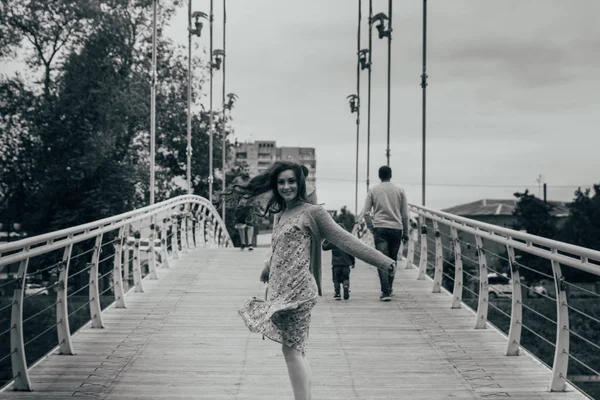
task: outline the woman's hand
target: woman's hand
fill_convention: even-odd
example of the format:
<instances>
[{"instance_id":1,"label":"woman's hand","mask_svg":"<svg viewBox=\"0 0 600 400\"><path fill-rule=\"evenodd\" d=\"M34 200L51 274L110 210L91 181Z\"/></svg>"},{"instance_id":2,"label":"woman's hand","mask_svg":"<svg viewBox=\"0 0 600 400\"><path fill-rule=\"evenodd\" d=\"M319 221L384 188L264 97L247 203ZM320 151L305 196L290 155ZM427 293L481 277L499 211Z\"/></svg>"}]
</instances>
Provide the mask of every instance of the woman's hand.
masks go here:
<instances>
[{"instance_id":1,"label":"woman's hand","mask_svg":"<svg viewBox=\"0 0 600 400\"><path fill-rule=\"evenodd\" d=\"M397 267L397 265L396 261L393 261L391 265L388 268L388 274L391 276L395 276L396 271Z\"/></svg>"},{"instance_id":2,"label":"woman's hand","mask_svg":"<svg viewBox=\"0 0 600 400\"><path fill-rule=\"evenodd\" d=\"M264 283L268 283L269 279L269 273L270 271L266 268L262 270L260 277L260 281Z\"/></svg>"}]
</instances>

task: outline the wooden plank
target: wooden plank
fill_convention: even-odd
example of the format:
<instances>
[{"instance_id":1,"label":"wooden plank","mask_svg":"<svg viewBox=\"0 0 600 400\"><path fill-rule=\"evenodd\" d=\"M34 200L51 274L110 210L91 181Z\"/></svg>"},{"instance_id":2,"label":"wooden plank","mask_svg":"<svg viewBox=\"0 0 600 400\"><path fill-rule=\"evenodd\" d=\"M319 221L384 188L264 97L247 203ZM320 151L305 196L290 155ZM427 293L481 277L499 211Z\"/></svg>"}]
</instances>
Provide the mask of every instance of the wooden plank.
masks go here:
<instances>
[{"instance_id":1,"label":"wooden plank","mask_svg":"<svg viewBox=\"0 0 600 400\"><path fill-rule=\"evenodd\" d=\"M280 345L248 331L236 312L247 297L264 295L265 286L258 281L265 251L243 252L238 249L202 249L183 254L181 260L174 260L172 269L159 271L160 280L145 282L146 293L128 293L127 298L128 309L109 309L104 315L105 329L83 329L74 338L75 356L52 355L31 370L34 392L5 392L0 395L7 398L42 398L63 399L77 397L90 397L108 399L291 399L292 394ZM444 293L432 294L430 281L416 281L416 270L399 269L392 302L379 302L377 270L360 262L351 272L351 298L347 301L333 301L329 252L325 252L323 262L323 285L325 294L314 309L307 355L313 371L313 398L318 399L462 399L506 397L521 399L580 399L585 397L572 389L566 393L547 393L550 371L530 356L508 357L503 355L507 339L493 329L474 330L474 314L465 309L450 309L451 297Z\"/></svg>"}]
</instances>

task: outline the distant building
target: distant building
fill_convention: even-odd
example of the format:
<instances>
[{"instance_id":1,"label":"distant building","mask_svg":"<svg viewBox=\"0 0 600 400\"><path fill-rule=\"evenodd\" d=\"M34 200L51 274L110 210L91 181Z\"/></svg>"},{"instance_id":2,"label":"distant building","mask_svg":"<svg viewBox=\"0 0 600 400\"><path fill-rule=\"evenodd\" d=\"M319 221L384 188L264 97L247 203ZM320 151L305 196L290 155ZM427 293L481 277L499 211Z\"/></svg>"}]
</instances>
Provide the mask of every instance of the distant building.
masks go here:
<instances>
[{"instance_id":1,"label":"distant building","mask_svg":"<svg viewBox=\"0 0 600 400\"><path fill-rule=\"evenodd\" d=\"M240 143L236 142L230 159L230 168L235 162L239 163L244 162L249 166L249 172L252 177L265 171L277 160L288 161L293 161L299 164L305 165L310 172L306 180L316 187L316 153L315 148L297 147L277 147L275 141L256 141L252 142L244 142Z\"/></svg>"},{"instance_id":2,"label":"distant building","mask_svg":"<svg viewBox=\"0 0 600 400\"><path fill-rule=\"evenodd\" d=\"M315 148L299 147L282 147L277 149L277 159L284 161L293 161L299 164L304 165L308 168L309 174L307 178L308 182L315 186L316 182L316 155Z\"/></svg>"},{"instance_id":3,"label":"distant building","mask_svg":"<svg viewBox=\"0 0 600 400\"><path fill-rule=\"evenodd\" d=\"M236 162L244 162L248 165L250 175L254 176L265 171L276 159L277 151L275 141L256 141L254 142L244 142L240 143L236 142L233 151L232 158L230 161L232 164Z\"/></svg>"}]
</instances>

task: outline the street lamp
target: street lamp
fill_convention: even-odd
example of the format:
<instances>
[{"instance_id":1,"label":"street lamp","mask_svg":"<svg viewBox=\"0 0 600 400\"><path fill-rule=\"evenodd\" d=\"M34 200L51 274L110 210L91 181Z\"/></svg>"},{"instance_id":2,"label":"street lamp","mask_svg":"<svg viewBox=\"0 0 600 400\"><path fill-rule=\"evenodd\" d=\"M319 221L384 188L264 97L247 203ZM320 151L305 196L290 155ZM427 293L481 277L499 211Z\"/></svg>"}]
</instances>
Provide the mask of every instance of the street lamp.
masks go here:
<instances>
[{"instance_id":1,"label":"street lamp","mask_svg":"<svg viewBox=\"0 0 600 400\"><path fill-rule=\"evenodd\" d=\"M361 52L362 54L361 68L363 69L368 68L368 82L367 95L368 99L367 110L367 141L366 174L366 188L368 193L370 182L370 141L371 119L371 99L372 65L372 47L373 13L372 0L369 0L369 9L368 22L369 26L368 45L368 49L359 50L359 60L361 60ZM368 54L369 62L366 61L366 57Z\"/></svg>"},{"instance_id":2,"label":"street lamp","mask_svg":"<svg viewBox=\"0 0 600 400\"><path fill-rule=\"evenodd\" d=\"M376 14L372 19L372 23L377 23L376 29L378 30L378 35L380 39L387 37L388 39L388 64L387 79L388 77L387 86L387 141L386 154L387 166L390 166L390 130L391 114L390 110L391 104L391 52L392 30L392 0L388 0L388 10L389 18L383 13ZM386 20L387 22L387 29L386 26Z\"/></svg>"},{"instance_id":3,"label":"street lamp","mask_svg":"<svg viewBox=\"0 0 600 400\"><path fill-rule=\"evenodd\" d=\"M352 113L357 113L359 109L359 99L357 95L356 94L352 94L346 97L349 99L349 104L351 112Z\"/></svg>"},{"instance_id":4,"label":"street lamp","mask_svg":"<svg viewBox=\"0 0 600 400\"><path fill-rule=\"evenodd\" d=\"M356 86L356 145L355 168L355 215L357 215L358 201L358 188L359 156L360 120L360 72L366 68L367 64L367 58L366 58L368 50L361 50L361 30L362 8L362 1L358 0L358 5L357 38L357 45ZM351 113L353 111L351 105Z\"/></svg>"},{"instance_id":5,"label":"street lamp","mask_svg":"<svg viewBox=\"0 0 600 400\"><path fill-rule=\"evenodd\" d=\"M228 100L226 104L225 102L223 108L228 110L231 111L238 97L235 93L231 93L227 94L227 96Z\"/></svg>"},{"instance_id":6,"label":"street lamp","mask_svg":"<svg viewBox=\"0 0 600 400\"><path fill-rule=\"evenodd\" d=\"M213 194L213 185L214 181L213 172L213 133L214 129L213 102L213 69L220 70L225 58L225 54L223 50L218 49L212 50L212 10L211 12L211 50L210 73L210 140L209 161L210 165L209 176L209 199L212 204ZM224 160L222 160L223 169L222 172L222 182L226 181L224 175L225 175ZM211 11L212 9L212 0L211 1ZM223 144L225 143L223 138Z\"/></svg>"},{"instance_id":7,"label":"street lamp","mask_svg":"<svg viewBox=\"0 0 600 400\"><path fill-rule=\"evenodd\" d=\"M209 119L209 175L208 179L209 185L209 200L212 205L213 197L213 183L214 179L213 170L213 129L214 131L213 122L213 63L212 59L213 55L213 23L214 19L213 4L213 0L210 0L210 4L209 27L210 31L209 40L210 44L209 48L209 52L211 59L209 66L210 75L209 76L210 97L209 102L210 106Z\"/></svg>"},{"instance_id":8,"label":"street lamp","mask_svg":"<svg viewBox=\"0 0 600 400\"><path fill-rule=\"evenodd\" d=\"M150 197L149 201L150 205L154 205L155 195L155 139L156 131L155 133L156 119L156 85L157 81L156 76L156 63L157 41L157 0L153 0L152 47L151 81L151 107L150 114L151 112L150 131Z\"/></svg>"},{"instance_id":9,"label":"street lamp","mask_svg":"<svg viewBox=\"0 0 600 400\"><path fill-rule=\"evenodd\" d=\"M361 71L370 67L370 61L367 60L368 54L369 54L369 50L367 49L363 49L358 52L358 59L360 66Z\"/></svg>"},{"instance_id":10,"label":"street lamp","mask_svg":"<svg viewBox=\"0 0 600 400\"><path fill-rule=\"evenodd\" d=\"M196 36L200 37L203 25L203 23L200 19L206 19L209 17L203 12L198 11L194 12L191 11L191 0L189 0L188 5L188 90L187 113L187 147L186 151L187 159L187 172L188 194L192 194L193 190L192 186L191 171L192 149L191 122L191 109L192 87L192 36ZM192 30L192 19L194 19L194 27Z\"/></svg>"},{"instance_id":11,"label":"street lamp","mask_svg":"<svg viewBox=\"0 0 600 400\"><path fill-rule=\"evenodd\" d=\"M221 70L221 66L224 60L225 55L224 51L219 49L214 49L212 55L213 53L213 56L212 67L217 70Z\"/></svg>"},{"instance_id":12,"label":"street lamp","mask_svg":"<svg viewBox=\"0 0 600 400\"><path fill-rule=\"evenodd\" d=\"M226 187L226 136L225 127L223 127L222 148L222 191L224 191ZM225 55L226 47L226 0L223 0L223 31L222 42L223 52ZM222 96L223 116L225 113L225 103L226 83L225 58L223 58L223 67L222 90ZM222 211L221 215L224 222L226 222L226 208L224 200L222 203ZM231 107L228 109L231 110Z\"/></svg>"},{"instance_id":13,"label":"street lamp","mask_svg":"<svg viewBox=\"0 0 600 400\"><path fill-rule=\"evenodd\" d=\"M426 72L426 44L427 22L427 1L423 0L423 52L422 50L423 63L421 79L422 97L422 205L425 206L426 200L426 94L427 80L428 76Z\"/></svg>"}]
</instances>

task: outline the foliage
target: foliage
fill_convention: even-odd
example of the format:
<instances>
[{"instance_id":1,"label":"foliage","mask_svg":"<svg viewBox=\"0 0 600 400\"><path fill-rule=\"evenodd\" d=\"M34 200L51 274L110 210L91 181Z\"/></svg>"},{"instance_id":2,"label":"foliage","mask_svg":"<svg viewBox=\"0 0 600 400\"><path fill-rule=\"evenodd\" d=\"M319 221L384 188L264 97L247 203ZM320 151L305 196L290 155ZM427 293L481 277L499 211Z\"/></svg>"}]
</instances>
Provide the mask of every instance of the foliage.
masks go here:
<instances>
[{"instance_id":1,"label":"foliage","mask_svg":"<svg viewBox=\"0 0 600 400\"><path fill-rule=\"evenodd\" d=\"M574 200L568 206L570 213L562 226L557 224L557 220L552 214L553 206L529 194L527 190L523 193L514 193L519 200L514 213L517 219L514 229L523 229L528 233L535 235L567 242L580 246L600 250L600 185L594 185L594 196L589 189L582 191L580 187L575 193ZM530 254L522 251L516 251L517 264L526 267L520 269L521 276L529 282L539 281L541 277L537 271L547 275L554 275L548 260ZM581 282L595 280L599 278L573 268L564 267L562 272L568 281Z\"/></svg>"},{"instance_id":2,"label":"foliage","mask_svg":"<svg viewBox=\"0 0 600 400\"><path fill-rule=\"evenodd\" d=\"M575 192L573 201L568 206L570 212L569 217L560 233L560 239L566 242L593 249L600 250L600 184L593 184L593 195L591 190L578 188Z\"/></svg>"},{"instance_id":3,"label":"foliage","mask_svg":"<svg viewBox=\"0 0 600 400\"><path fill-rule=\"evenodd\" d=\"M51 231L121 213L147 204L149 196L150 138L151 32L152 0L103 0L96 2L83 2L72 0L0 0L0 59L25 62L24 73L0 77L0 220L20 221L29 235ZM156 202L186 192L187 55L187 50L162 36L162 30L181 2L172 0L159 5L156 101ZM200 107L193 107L191 115L192 137L192 187L194 193L208 197L208 128L209 114ZM214 166L221 166L223 136L231 133L230 116L215 111ZM194 51L197 56L192 59L192 105L201 99L206 67L200 60L200 51ZM217 179L215 189L221 188Z\"/></svg>"}]
</instances>

